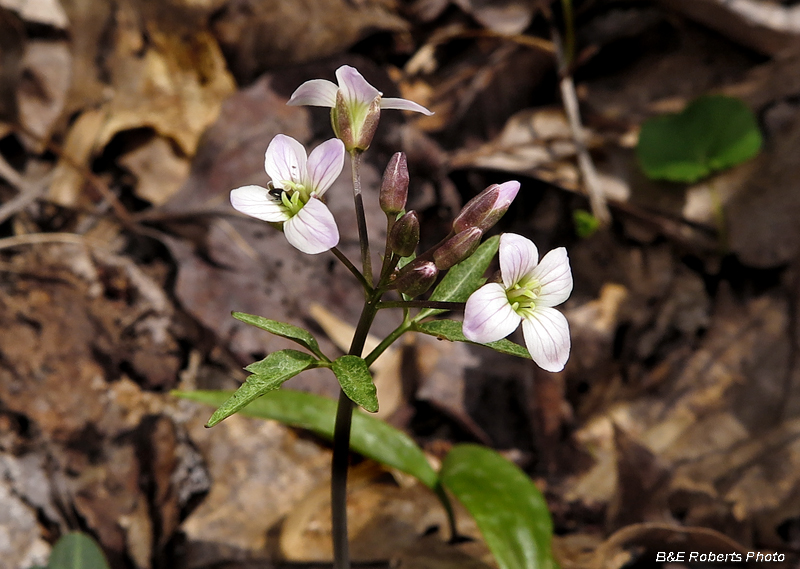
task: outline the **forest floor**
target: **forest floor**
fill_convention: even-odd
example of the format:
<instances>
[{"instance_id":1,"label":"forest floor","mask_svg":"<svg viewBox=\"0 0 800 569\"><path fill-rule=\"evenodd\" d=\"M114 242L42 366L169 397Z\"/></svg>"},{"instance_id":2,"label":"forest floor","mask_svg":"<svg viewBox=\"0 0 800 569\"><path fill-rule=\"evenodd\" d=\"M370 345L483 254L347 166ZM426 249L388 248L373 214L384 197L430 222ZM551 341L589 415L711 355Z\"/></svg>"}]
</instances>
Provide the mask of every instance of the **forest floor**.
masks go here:
<instances>
[{"instance_id":1,"label":"forest floor","mask_svg":"<svg viewBox=\"0 0 800 569\"><path fill-rule=\"evenodd\" d=\"M310 78L334 79L335 68L351 64L387 96L409 98L436 112L429 117L386 111L363 167L367 218L376 247L386 235L377 195L382 171L394 151L407 153L411 179L408 208L420 212L423 249L441 240L461 205L490 184L517 178L523 189L493 233L514 232L530 237L542 253L563 245L569 253L576 288L563 307L572 333L572 355L563 373L548 374L529 362L476 347L413 336L375 363L382 418L411 434L436 462L454 442L476 442L496 448L524 469L544 493L554 519L554 556L563 569L658 567L657 551L778 552L796 564L800 550L800 74L800 4L762 0L575 1L575 61L560 67L553 32L563 26L558 2L455 0L320 0L304 3L275 0L0 0L0 504L0 567L23 568L45 563L55 539L72 529L86 531L100 543L113 569L317 567L330 563L330 443L278 423L235 416L209 430L203 427L213 409L169 395L172 389L234 389L246 377L242 366L290 344L230 318L234 310L310 327L327 353L343 353L361 308L362 291L332 255L304 256L267 224L235 214L227 199L231 188L265 183L264 150L278 132L313 147L331 136L328 109L285 106L294 88ZM493 563L472 522L463 511L458 516L471 542L446 545L444 513L428 489L354 456L350 504L354 559L386 567L483 567ZM642 122L710 92L740 97L757 116L765 144L756 158L693 185L650 181L640 170L634 149ZM586 141L612 221L591 235L578 237L575 210L591 210L559 89L559 67L573 75ZM326 194L341 231L341 250L357 260L359 248L347 174ZM284 386L335 397L339 386L328 370L311 370ZM375 324L374 335L386 334L400 319L389 309Z\"/></svg>"}]
</instances>

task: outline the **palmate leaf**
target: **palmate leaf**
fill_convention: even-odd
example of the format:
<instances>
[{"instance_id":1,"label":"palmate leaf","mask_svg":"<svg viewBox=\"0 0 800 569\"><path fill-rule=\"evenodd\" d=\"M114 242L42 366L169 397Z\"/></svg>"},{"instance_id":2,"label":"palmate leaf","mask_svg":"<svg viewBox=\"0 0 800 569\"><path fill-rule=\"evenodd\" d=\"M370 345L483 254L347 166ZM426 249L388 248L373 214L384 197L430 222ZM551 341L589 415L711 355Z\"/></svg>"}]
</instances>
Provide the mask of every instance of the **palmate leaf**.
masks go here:
<instances>
[{"instance_id":1,"label":"palmate leaf","mask_svg":"<svg viewBox=\"0 0 800 569\"><path fill-rule=\"evenodd\" d=\"M272 353L263 360L249 365L245 369L253 373L246 380L214 413L206 424L207 427L212 427L231 415L235 413L259 397L278 388L281 384L299 373L316 365L318 361L313 356L296 350L287 349Z\"/></svg>"},{"instance_id":2,"label":"palmate leaf","mask_svg":"<svg viewBox=\"0 0 800 569\"><path fill-rule=\"evenodd\" d=\"M491 449L471 444L460 444L453 447L444 459L440 473L441 481L473 516L488 546L501 569L553 569L557 567L551 554L552 523L545 499L527 475L515 465Z\"/></svg>"},{"instance_id":3,"label":"palmate leaf","mask_svg":"<svg viewBox=\"0 0 800 569\"><path fill-rule=\"evenodd\" d=\"M332 369L338 380L344 393L354 402L370 412L377 412L378 406L377 391L365 360L360 357L352 355L345 355L335 360L332 364Z\"/></svg>"},{"instance_id":4,"label":"palmate leaf","mask_svg":"<svg viewBox=\"0 0 800 569\"><path fill-rule=\"evenodd\" d=\"M469 341L463 334L462 329L462 322L450 320L434 320L427 322L415 325L414 330L420 332L445 340L463 342L490 348L501 353L529 359L532 359L526 348L507 339L502 339L497 341L484 344Z\"/></svg>"},{"instance_id":5,"label":"palmate leaf","mask_svg":"<svg viewBox=\"0 0 800 569\"><path fill-rule=\"evenodd\" d=\"M276 335L296 342L305 347L324 361L329 361L321 351L317 341L309 332L302 328L289 324L265 318L260 316L248 314L240 312L233 312L232 315L236 319L264 330Z\"/></svg>"},{"instance_id":6,"label":"palmate leaf","mask_svg":"<svg viewBox=\"0 0 800 569\"><path fill-rule=\"evenodd\" d=\"M495 236L488 239L468 258L450 269L431 295L430 300L434 301L457 302L465 302L471 294L485 282L483 276L499 248L499 236ZM425 318L444 312L442 309L424 309L414 318L418 322Z\"/></svg>"}]
</instances>

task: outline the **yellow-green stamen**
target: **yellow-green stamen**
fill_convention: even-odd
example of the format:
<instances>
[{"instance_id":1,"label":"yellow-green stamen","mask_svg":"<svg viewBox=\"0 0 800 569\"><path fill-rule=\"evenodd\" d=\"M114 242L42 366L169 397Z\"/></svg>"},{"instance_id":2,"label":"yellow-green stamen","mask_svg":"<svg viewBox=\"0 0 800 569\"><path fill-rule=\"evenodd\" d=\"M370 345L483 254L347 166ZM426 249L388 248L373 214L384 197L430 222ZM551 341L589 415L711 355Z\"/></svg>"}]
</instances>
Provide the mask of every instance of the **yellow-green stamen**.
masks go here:
<instances>
[{"instance_id":1,"label":"yellow-green stamen","mask_svg":"<svg viewBox=\"0 0 800 569\"><path fill-rule=\"evenodd\" d=\"M507 298L513 310L518 314L523 317L531 315L535 310L536 306L535 301L541 294L541 284L535 279L523 278L520 282L516 283L506 290Z\"/></svg>"},{"instance_id":2,"label":"yellow-green stamen","mask_svg":"<svg viewBox=\"0 0 800 569\"><path fill-rule=\"evenodd\" d=\"M286 209L291 218L298 213L308 201L310 196L305 187L301 184L289 181L283 181L284 189L280 196L281 203Z\"/></svg>"}]
</instances>

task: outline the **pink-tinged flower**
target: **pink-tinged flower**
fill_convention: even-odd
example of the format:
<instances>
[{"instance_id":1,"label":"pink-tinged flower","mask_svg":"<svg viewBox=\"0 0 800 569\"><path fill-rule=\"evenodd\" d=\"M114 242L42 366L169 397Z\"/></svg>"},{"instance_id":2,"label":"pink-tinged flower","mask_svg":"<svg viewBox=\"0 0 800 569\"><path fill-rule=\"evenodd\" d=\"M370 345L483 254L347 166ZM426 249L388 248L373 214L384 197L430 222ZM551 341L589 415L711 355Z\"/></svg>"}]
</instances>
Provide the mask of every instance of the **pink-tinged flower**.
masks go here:
<instances>
[{"instance_id":1,"label":"pink-tinged flower","mask_svg":"<svg viewBox=\"0 0 800 569\"><path fill-rule=\"evenodd\" d=\"M573 281L566 249L562 247L550 251L538 263L538 252L536 246L529 240L519 235L508 233L501 235L499 250L502 283L486 284L471 295L466 304L463 331L466 338L473 342L486 343L499 340L509 335L522 323L525 344L533 360L546 371L557 372L564 368L570 352L570 340L568 323L563 314L553 308L566 300L572 291Z\"/></svg>"},{"instance_id":2,"label":"pink-tinged flower","mask_svg":"<svg viewBox=\"0 0 800 569\"><path fill-rule=\"evenodd\" d=\"M344 65L335 71L338 84L322 79L309 80L295 90L287 104L328 107L332 109L332 124L338 138L343 140L348 151L364 150L369 146L377 126L381 109L397 109L423 113L429 115L434 114L424 107L409 100L398 98L383 98L382 93L366 81L362 75L353 67Z\"/></svg>"},{"instance_id":3,"label":"pink-tinged flower","mask_svg":"<svg viewBox=\"0 0 800 569\"><path fill-rule=\"evenodd\" d=\"M337 245L339 240L338 228L332 214L320 198L335 181L343 169L345 152L343 143L337 139L331 139L321 144L307 157L305 149L297 140L279 133L270 143L265 153L265 169L271 180L267 188L253 185L241 187L231 191L230 198L232 206L237 210L248 215L268 222L283 223L283 230L289 243L304 253L315 254L326 251Z\"/></svg>"}]
</instances>

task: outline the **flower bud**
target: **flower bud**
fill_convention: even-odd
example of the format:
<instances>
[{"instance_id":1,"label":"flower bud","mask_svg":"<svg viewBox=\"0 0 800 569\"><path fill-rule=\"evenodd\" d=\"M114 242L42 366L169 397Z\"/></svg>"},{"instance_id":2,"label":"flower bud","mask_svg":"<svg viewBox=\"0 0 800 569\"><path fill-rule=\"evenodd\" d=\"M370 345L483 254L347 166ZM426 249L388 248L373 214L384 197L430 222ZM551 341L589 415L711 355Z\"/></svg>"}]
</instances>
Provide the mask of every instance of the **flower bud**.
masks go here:
<instances>
[{"instance_id":1,"label":"flower bud","mask_svg":"<svg viewBox=\"0 0 800 569\"><path fill-rule=\"evenodd\" d=\"M499 185L491 185L467 203L453 222L453 230L458 233L475 226L483 232L490 228L503 216L518 193L520 186L518 181L509 181Z\"/></svg>"},{"instance_id":2,"label":"flower bud","mask_svg":"<svg viewBox=\"0 0 800 569\"><path fill-rule=\"evenodd\" d=\"M433 255L436 266L441 271L447 270L468 257L477 249L483 234L481 230L476 227L472 227L457 234L451 238L435 251Z\"/></svg>"},{"instance_id":3,"label":"flower bud","mask_svg":"<svg viewBox=\"0 0 800 569\"><path fill-rule=\"evenodd\" d=\"M395 282L396 287L398 291L411 297L420 295L427 291L435 281L438 274L438 269L434 263L430 261L413 261L398 272Z\"/></svg>"},{"instance_id":4,"label":"flower bud","mask_svg":"<svg viewBox=\"0 0 800 569\"><path fill-rule=\"evenodd\" d=\"M416 212L410 211L405 214L395 222L388 236L389 249L401 257L411 256L419 243L420 235L420 223Z\"/></svg>"},{"instance_id":5,"label":"flower bud","mask_svg":"<svg viewBox=\"0 0 800 569\"><path fill-rule=\"evenodd\" d=\"M362 151L366 150L369 146L375 133L380 117L380 108L381 96L379 95L372 100L365 112L363 108L356 104L349 105L340 88L337 92L335 105L331 110L331 120L333 129L336 135L345 145L346 151L351 152L355 150Z\"/></svg>"},{"instance_id":6,"label":"flower bud","mask_svg":"<svg viewBox=\"0 0 800 569\"><path fill-rule=\"evenodd\" d=\"M406 157L404 153L398 152L393 155L386 168L383 178L379 196L380 206L383 211L390 215L400 213L405 207L408 193L409 177Z\"/></svg>"}]
</instances>

